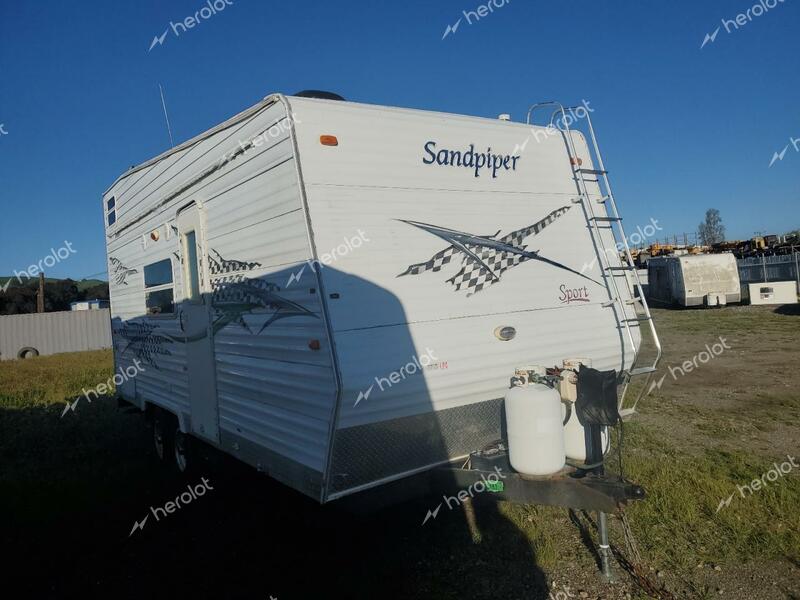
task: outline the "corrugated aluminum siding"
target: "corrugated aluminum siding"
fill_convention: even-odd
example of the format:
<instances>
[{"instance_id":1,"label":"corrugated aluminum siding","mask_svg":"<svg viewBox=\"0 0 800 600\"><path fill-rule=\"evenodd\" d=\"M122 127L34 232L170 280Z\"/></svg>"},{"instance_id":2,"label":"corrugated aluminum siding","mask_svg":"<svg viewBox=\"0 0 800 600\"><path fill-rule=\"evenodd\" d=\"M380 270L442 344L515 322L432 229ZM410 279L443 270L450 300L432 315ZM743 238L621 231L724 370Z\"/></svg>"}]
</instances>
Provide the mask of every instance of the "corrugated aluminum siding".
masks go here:
<instances>
[{"instance_id":1,"label":"corrugated aluminum siding","mask_svg":"<svg viewBox=\"0 0 800 600\"><path fill-rule=\"evenodd\" d=\"M298 176L286 107L277 101L235 123L121 179L107 193L104 200L116 196L117 223L108 230L112 234L136 218L140 221L109 242L108 254L133 271L121 285L111 276L112 315L121 322L144 322L157 326L159 333L181 337L179 318L146 316L142 274L144 265L167 257L172 259L176 303L184 296L178 239L172 228L178 210L193 200L201 204L205 222L205 240L211 259L233 261L221 272L208 271L211 287L223 290L243 277L274 285L281 297L306 309L309 314L278 319L261 329L274 314L274 310L257 310L243 314L216 333L214 340L221 445L235 454L241 444L265 448L321 474L324 469L336 386L315 274L308 268L299 281L288 282L296 266L311 258L306 220L302 208ZM155 355L158 366L136 377L136 396L189 416L185 350L179 342L168 345L170 355ZM278 479L287 479L274 464L263 465ZM148 240L149 232L156 229L163 235L159 243ZM311 339L319 340L322 348L316 352L308 347ZM118 364L123 367L130 357L117 353ZM257 146L248 148L248 141L261 138ZM215 170L226 157L237 157ZM118 340L118 351L126 340Z\"/></svg>"},{"instance_id":2,"label":"corrugated aluminum siding","mask_svg":"<svg viewBox=\"0 0 800 600\"><path fill-rule=\"evenodd\" d=\"M288 99L299 118L297 133L316 247L322 255L362 231L369 240L359 248L342 254L322 271L327 292L340 295L328 302L343 384L338 428L351 427L502 398L515 367L521 364L560 365L564 358L589 357L597 369L617 369L634 361L629 342L621 344L621 330L612 309L601 306L608 298L604 285L532 259L503 273L501 281L469 297L446 282L461 266L460 254L441 269L400 277L409 265L425 261L449 245L446 241L400 220L416 221L483 236L504 235L537 222L556 209L569 207L565 214L542 231L523 240L527 247L602 282L602 274L582 207L572 202L577 192L563 138L559 134L535 138L528 126L500 121L384 107L292 98ZM463 149L472 142L478 150L521 155L517 169L476 177L468 168L423 164L423 146L432 139L442 148ZM431 348L440 364L381 391L375 378L385 378ZM560 301L561 287L588 288L590 301L565 304ZM493 333L498 326L515 326L518 335L512 342L500 342ZM612 263L620 264L609 227L600 227ZM586 168L591 168L589 150L583 137L575 133L575 141ZM337 135L339 144L333 147L319 145L319 132ZM617 277L622 294L628 293L624 272ZM355 405L359 395L372 386L371 396ZM600 194L596 182L588 187L595 200ZM604 205L595 204L595 214L605 216ZM638 323L633 323L635 341L639 339Z\"/></svg>"},{"instance_id":3,"label":"corrugated aluminum siding","mask_svg":"<svg viewBox=\"0 0 800 600\"><path fill-rule=\"evenodd\" d=\"M111 347L110 315L108 308L99 310L71 311L0 316L0 359L5 360L16 359L20 350L27 347L35 348L41 355L103 349Z\"/></svg>"}]
</instances>

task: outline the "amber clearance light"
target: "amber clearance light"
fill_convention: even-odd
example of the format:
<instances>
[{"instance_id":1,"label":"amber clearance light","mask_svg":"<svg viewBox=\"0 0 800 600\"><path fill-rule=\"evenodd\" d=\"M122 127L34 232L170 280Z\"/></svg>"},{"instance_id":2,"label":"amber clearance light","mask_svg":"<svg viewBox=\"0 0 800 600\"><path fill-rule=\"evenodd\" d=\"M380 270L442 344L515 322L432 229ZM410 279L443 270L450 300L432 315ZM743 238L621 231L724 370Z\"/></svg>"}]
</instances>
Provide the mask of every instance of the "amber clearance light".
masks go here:
<instances>
[{"instance_id":1,"label":"amber clearance light","mask_svg":"<svg viewBox=\"0 0 800 600\"><path fill-rule=\"evenodd\" d=\"M338 140L336 136L330 135L320 135L320 144L328 146L338 146Z\"/></svg>"}]
</instances>

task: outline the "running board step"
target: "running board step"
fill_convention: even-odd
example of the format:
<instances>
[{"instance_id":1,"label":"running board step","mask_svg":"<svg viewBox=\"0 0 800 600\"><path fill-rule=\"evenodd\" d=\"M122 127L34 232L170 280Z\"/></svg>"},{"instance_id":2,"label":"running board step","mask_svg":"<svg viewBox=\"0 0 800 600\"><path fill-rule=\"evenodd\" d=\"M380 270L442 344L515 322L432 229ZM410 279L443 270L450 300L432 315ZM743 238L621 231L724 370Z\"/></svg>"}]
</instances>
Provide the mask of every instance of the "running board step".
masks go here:
<instances>
[{"instance_id":1,"label":"running board step","mask_svg":"<svg viewBox=\"0 0 800 600\"><path fill-rule=\"evenodd\" d=\"M630 266L608 266L604 269L612 271L616 270L631 271L635 270L634 267Z\"/></svg>"},{"instance_id":2,"label":"running board step","mask_svg":"<svg viewBox=\"0 0 800 600\"><path fill-rule=\"evenodd\" d=\"M591 220L598 222L615 222L622 221L622 217L590 217L590 221Z\"/></svg>"},{"instance_id":3,"label":"running board step","mask_svg":"<svg viewBox=\"0 0 800 600\"><path fill-rule=\"evenodd\" d=\"M608 172L604 170L588 169L579 168L574 170L576 173L590 175L604 175L608 173Z\"/></svg>"}]
</instances>

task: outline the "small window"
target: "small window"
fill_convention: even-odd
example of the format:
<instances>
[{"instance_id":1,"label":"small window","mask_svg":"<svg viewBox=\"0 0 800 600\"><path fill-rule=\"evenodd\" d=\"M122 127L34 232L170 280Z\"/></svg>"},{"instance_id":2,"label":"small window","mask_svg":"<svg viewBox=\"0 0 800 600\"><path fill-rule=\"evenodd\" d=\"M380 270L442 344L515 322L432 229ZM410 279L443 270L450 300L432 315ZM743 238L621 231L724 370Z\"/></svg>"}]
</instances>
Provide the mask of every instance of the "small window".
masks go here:
<instances>
[{"instance_id":1,"label":"small window","mask_svg":"<svg viewBox=\"0 0 800 600\"><path fill-rule=\"evenodd\" d=\"M149 288L163 285L172 284L173 280L172 267L170 258L144 266L144 280L145 288Z\"/></svg>"},{"instance_id":2,"label":"small window","mask_svg":"<svg viewBox=\"0 0 800 600\"><path fill-rule=\"evenodd\" d=\"M108 227L112 225L116 222L115 207L115 197L113 196L106 201L107 206L107 219Z\"/></svg>"},{"instance_id":3,"label":"small window","mask_svg":"<svg viewBox=\"0 0 800 600\"><path fill-rule=\"evenodd\" d=\"M774 288L770 287L761 287L760 289L760 293L763 294L773 294L774 292Z\"/></svg>"},{"instance_id":4,"label":"small window","mask_svg":"<svg viewBox=\"0 0 800 600\"><path fill-rule=\"evenodd\" d=\"M164 259L144 266L144 279L146 314L152 316L174 314L174 295L172 265L171 259Z\"/></svg>"}]
</instances>

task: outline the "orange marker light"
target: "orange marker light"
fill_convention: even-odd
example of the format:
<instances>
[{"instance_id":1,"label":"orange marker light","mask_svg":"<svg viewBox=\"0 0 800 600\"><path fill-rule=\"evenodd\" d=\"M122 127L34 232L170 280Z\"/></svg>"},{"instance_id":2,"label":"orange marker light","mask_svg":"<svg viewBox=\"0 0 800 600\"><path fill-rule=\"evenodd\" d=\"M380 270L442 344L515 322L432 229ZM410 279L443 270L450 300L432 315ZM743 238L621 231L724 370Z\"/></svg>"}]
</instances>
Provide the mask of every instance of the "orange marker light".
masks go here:
<instances>
[{"instance_id":1,"label":"orange marker light","mask_svg":"<svg viewBox=\"0 0 800 600\"><path fill-rule=\"evenodd\" d=\"M316 339L310 340L310 341L308 345L311 350L320 350L321 346L320 341Z\"/></svg>"},{"instance_id":2,"label":"orange marker light","mask_svg":"<svg viewBox=\"0 0 800 600\"><path fill-rule=\"evenodd\" d=\"M330 135L320 135L320 144L328 146L338 146L338 140L336 136Z\"/></svg>"}]
</instances>

